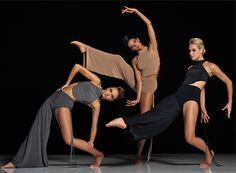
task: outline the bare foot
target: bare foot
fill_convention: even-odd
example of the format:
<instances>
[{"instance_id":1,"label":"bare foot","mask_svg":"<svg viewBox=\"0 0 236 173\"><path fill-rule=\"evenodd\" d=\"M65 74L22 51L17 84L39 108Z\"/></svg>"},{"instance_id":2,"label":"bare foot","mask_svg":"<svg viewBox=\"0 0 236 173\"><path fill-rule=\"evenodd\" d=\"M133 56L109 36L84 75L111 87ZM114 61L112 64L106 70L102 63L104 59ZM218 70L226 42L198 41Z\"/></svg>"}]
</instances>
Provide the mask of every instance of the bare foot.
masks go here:
<instances>
[{"instance_id":1,"label":"bare foot","mask_svg":"<svg viewBox=\"0 0 236 173\"><path fill-rule=\"evenodd\" d=\"M123 118L117 118L111 121L104 126L109 127L117 127L123 129L125 129L127 126L124 121Z\"/></svg>"},{"instance_id":2,"label":"bare foot","mask_svg":"<svg viewBox=\"0 0 236 173\"><path fill-rule=\"evenodd\" d=\"M206 173L212 173L211 167L207 168L203 168L203 171Z\"/></svg>"},{"instance_id":3,"label":"bare foot","mask_svg":"<svg viewBox=\"0 0 236 173\"><path fill-rule=\"evenodd\" d=\"M1 169L14 168L15 168L15 166L12 162L8 162L8 163L2 166L1 165Z\"/></svg>"},{"instance_id":4,"label":"bare foot","mask_svg":"<svg viewBox=\"0 0 236 173\"><path fill-rule=\"evenodd\" d=\"M94 173L102 173L100 168L99 167L95 167L91 169L95 170L94 171Z\"/></svg>"},{"instance_id":5,"label":"bare foot","mask_svg":"<svg viewBox=\"0 0 236 173\"><path fill-rule=\"evenodd\" d=\"M85 44L81 43L83 42L76 41L72 41L71 44L74 45L79 48L81 53L85 53L86 52L86 48Z\"/></svg>"},{"instance_id":6,"label":"bare foot","mask_svg":"<svg viewBox=\"0 0 236 173\"><path fill-rule=\"evenodd\" d=\"M94 164L93 162L90 166L90 168L95 168L99 167L102 162L103 158L104 158L104 154L101 152L99 155L95 156L95 159Z\"/></svg>"},{"instance_id":7,"label":"bare foot","mask_svg":"<svg viewBox=\"0 0 236 173\"><path fill-rule=\"evenodd\" d=\"M210 150L210 151L206 156L204 160L200 165L200 168L205 168L203 169L207 168L210 168L212 163L213 157L214 159L214 154L213 150Z\"/></svg>"},{"instance_id":8,"label":"bare foot","mask_svg":"<svg viewBox=\"0 0 236 173\"><path fill-rule=\"evenodd\" d=\"M141 156L136 156L135 164L137 165L141 165L142 163Z\"/></svg>"}]
</instances>

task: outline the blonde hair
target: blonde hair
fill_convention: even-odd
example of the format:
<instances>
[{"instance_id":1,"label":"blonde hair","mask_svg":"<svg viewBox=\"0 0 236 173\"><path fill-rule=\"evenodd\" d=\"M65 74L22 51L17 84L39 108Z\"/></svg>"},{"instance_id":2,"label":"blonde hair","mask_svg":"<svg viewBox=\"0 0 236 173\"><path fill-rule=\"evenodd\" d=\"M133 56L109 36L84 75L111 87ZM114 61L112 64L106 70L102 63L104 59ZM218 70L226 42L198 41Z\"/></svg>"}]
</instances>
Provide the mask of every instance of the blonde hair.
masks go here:
<instances>
[{"instance_id":1,"label":"blonde hair","mask_svg":"<svg viewBox=\"0 0 236 173\"><path fill-rule=\"evenodd\" d=\"M202 39L198 38L192 38L189 40L189 44L193 44L197 46L198 46L198 48L203 50L203 54L204 54L206 50L205 49L204 43Z\"/></svg>"}]
</instances>

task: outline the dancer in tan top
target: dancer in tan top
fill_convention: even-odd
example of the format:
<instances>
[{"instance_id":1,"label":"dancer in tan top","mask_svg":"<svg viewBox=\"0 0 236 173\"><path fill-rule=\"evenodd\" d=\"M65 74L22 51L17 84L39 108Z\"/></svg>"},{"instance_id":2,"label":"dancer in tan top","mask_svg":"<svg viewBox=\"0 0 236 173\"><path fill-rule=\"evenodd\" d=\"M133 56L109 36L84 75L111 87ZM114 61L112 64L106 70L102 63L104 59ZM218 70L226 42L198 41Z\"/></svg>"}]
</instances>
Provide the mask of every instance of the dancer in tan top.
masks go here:
<instances>
[{"instance_id":1,"label":"dancer in tan top","mask_svg":"<svg viewBox=\"0 0 236 173\"><path fill-rule=\"evenodd\" d=\"M93 48L78 41L72 41L71 43L79 48L81 52L85 54L84 64L86 68L92 71L96 72L100 74L118 78L124 80L137 94L135 100L127 100L127 106L134 106L139 103L140 105L140 114L144 113L151 109L154 101L154 94L157 88L157 78L159 71L160 65L160 61L156 36L154 29L150 20L145 16L141 12L134 8L129 8L125 6L122 10L122 14L127 13L133 13L138 15L144 22L146 24L149 38L149 46L144 46L138 38L134 38L125 36L123 40L130 49L131 51L135 51L139 54L132 59L132 67L119 55L109 53ZM138 144L138 150L136 156L136 163L141 163L141 154L146 140L140 140Z\"/></svg>"}]
</instances>

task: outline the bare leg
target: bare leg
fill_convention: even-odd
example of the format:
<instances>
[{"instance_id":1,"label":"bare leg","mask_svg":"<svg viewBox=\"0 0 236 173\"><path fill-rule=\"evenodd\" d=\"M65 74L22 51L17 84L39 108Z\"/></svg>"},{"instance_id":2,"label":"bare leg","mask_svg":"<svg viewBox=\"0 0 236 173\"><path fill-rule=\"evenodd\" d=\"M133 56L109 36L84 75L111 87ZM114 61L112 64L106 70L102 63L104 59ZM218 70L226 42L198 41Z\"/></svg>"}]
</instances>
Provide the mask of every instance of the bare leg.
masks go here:
<instances>
[{"instance_id":1,"label":"bare leg","mask_svg":"<svg viewBox=\"0 0 236 173\"><path fill-rule=\"evenodd\" d=\"M73 136L71 136L71 113L69 109L67 108L58 108L60 109L56 109L55 114L59 125L61 130L61 133L66 144L71 145L71 140ZM94 161L90 166L91 168L98 167L99 167L102 162L104 155L104 154L93 147L90 147L88 143L88 142L85 141L81 139L74 138L73 141L73 146L78 149L82 150L93 155L94 157Z\"/></svg>"},{"instance_id":2,"label":"bare leg","mask_svg":"<svg viewBox=\"0 0 236 173\"><path fill-rule=\"evenodd\" d=\"M154 95L152 94L154 93L143 93L141 94L140 105L140 114L142 114L150 110L152 106L153 102ZM138 164L142 163L141 162L141 160L142 152L146 141L147 140L143 139L138 142L138 147L136 155L136 159L135 163Z\"/></svg>"},{"instance_id":3,"label":"bare leg","mask_svg":"<svg viewBox=\"0 0 236 173\"><path fill-rule=\"evenodd\" d=\"M194 101L189 101L185 103L183 107L184 128L185 138L187 143L196 147L205 153L205 158L204 160L200 165L201 168L206 168L210 167L211 163L213 158L214 152L209 150L209 149L205 142L200 138L195 136L195 132L196 124L198 113L198 104Z\"/></svg>"},{"instance_id":4,"label":"bare leg","mask_svg":"<svg viewBox=\"0 0 236 173\"><path fill-rule=\"evenodd\" d=\"M71 44L74 45L80 49L81 53L85 53L86 51L86 45L81 42L77 41L72 41Z\"/></svg>"}]
</instances>

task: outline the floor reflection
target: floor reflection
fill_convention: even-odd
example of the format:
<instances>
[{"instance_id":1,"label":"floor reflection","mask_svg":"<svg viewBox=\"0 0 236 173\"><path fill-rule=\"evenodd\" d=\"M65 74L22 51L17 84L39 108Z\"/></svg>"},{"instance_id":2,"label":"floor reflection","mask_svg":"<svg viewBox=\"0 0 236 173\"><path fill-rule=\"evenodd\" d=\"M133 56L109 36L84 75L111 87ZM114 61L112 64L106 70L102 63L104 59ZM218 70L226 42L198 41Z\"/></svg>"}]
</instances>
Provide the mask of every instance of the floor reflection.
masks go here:
<instances>
[{"instance_id":1,"label":"floor reflection","mask_svg":"<svg viewBox=\"0 0 236 173\"><path fill-rule=\"evenodd\" d=\"M149 163L143 162L142 164L136 165L134 163L134 155L109 155L104 158L103 163L100 168L90 168L89 165L93 162L93 158L88 155L84 155L78 156L76 162L72 163L69 160L67 156L55 156L49 157L49 167L45 168L26 168L8 169L0 170L0 173L112 173L162 173L223 173L236 173L235 154L217 154L217 160L225 166L218 167L214 165L210 168L206 169L202 169L198 166L202 158L202 154L157 154L153 155ZM0 156L0 164L3 164L3 161L5 161L4 156Z\"/></svg>"}]
</instances>

